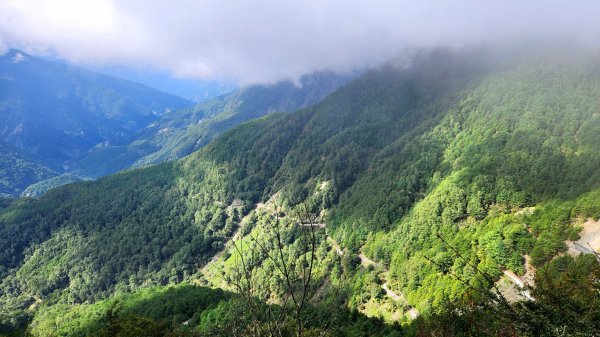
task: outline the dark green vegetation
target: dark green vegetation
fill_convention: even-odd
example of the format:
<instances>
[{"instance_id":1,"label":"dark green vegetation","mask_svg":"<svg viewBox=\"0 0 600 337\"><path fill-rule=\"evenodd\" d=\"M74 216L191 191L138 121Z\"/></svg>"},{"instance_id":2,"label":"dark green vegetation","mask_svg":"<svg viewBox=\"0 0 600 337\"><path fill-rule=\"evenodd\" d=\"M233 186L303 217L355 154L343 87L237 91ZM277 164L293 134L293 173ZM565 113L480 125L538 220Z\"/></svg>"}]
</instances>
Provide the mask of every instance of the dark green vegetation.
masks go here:
<instances>
[{"instance_id":1,"label":"dark green vegetation","mask_svg":"<svg viewBox=\"0 0 600 337\"><path fill-rule=\"evenodd\" d=\"M272 113L281 112L291 112L318 102L333 91L351 80L354 76L329 73L315 73L301 78L299 85L286 81L265 85L252 85L222 96L200 103L193 107L179 110L165 115L142 131L134 140L126 144L113 144L95 149L72 165L72 171L94 177L102 176L132 167L139 167L179 159L201 148L223 132L243 122Z\"/></svg>"},{"instance_id":2,"label":"dark green vegetation","mask_svg":"<svg viewBox=\"0 0 600 337\"><path fill-rule=\"evenodd\" d=\"M36 182L55 176L58 172L50 168L31 156L16 148L4 144L0 144L0 196L13 196L17 195L28 186Z\"/></svg>"},{"instance_id":3,"label":"dark green vegetation","mask_svg":"<svg viewBox=\"0 0 600 337\"><path fill-rule=\"evenodd\" d=\"M0 141L3 168L2 181L5 186L1 192L17 195L30 184L64 172L69 162L96 146L103 144L122 144L127 142L142 129L170 110L190 106L190 102L132 82L116 79L62 64L35 58L15 49L0 57ZM8 149L13 147L22 153L16 156Z\"/></svg>"},{"instance_id":4,"label":"dark green vegetation","mask_svg":"<svg viewBox=\"0 0 600 337\"><path fill-rule=\"evenodd\" d=\"M370 304L388 302L382 284L403 295L424 316L412 326L425 335L557 335L560 329L584 336L598 325L598 268L593 257L552 259L567 248L563 241L577 237L576 222L600 216L600 66L595 55L505 57L501 62L482 51L455 53L441 50L416 54L409 66L387 65L371 71L338 90L318 104L291 114L274 114L238 126L183 160L54 189L38 200L24 199L8 203L0 213L0 321L7 325L23 324L34 314L35 326L50 326L52 310L69 312L119 293L153 285L164 285L190 280L215 283L198 271L241 230L235 239L247 243L252 232L260 238L266 223L258 210L246 217L259 201L277 200L286 215L285 243L292 252L301 237L294 228L293 211L304 205L326 225L319 237L317 281L323 294L336 287L348 290L341 303L370 314ZM538 269L538 285L532 293L537 300L506 307L486 298L494 280L506 269L523 274L526 254ZM281 301L280 280L265 256L259 256L251 268L262 300ZM358 253L362 252L378 263L365 268L359 266ZM335 238L346 251L340 256L325 237ZM213 314L211 320L227 325L226 303L223 314ZM143 313L141 319L177 321L169 317ZM221 257L226 267L233 261L227 248ZM110 299L90 307L100 310ZM225 279L235 268L223 268ZM202 318L191 331L203 328ZM531 213L521 211L526 207L535 207Z\"/></svg>"},{"instance_id":5,"label":"dark green vegetation","mask_svg":"<svg viewBox=\"0 0 600 337\"><path fill-rule=\"evenodd\" d=\"M82 304L73 306L57 305L41 308L30 326L30 334L38 336L54 335L67 336L205 336L251 336L251 330L244 328L250 324L250 319L242 309L245 305L239 296L219 290L188 285L181 285L172 287L151 287L128 294L119 294L109 299L92 304ZM335 325L328 331L319 328L321 322L313 322L309 328L315 336L324 333L329 336L401 336L401 330L397 327L386 326L382 321L368 318L357 313L346 310L335 319ZM309 310L327 314L326 308L313 307ZM266 317L261 327L266 328ZM276 306L272 306L273 310L280 310ZM263 303L258 305L267 308Z\"/></svg>"}]
</instances>

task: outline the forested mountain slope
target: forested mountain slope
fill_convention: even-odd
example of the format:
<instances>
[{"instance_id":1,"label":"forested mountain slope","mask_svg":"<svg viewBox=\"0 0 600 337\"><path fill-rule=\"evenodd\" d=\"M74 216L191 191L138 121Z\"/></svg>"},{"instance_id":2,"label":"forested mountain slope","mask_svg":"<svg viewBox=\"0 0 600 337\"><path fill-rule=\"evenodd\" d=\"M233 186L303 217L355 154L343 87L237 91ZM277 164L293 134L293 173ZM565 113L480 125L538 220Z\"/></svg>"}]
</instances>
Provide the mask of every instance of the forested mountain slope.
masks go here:
<instances>
[{"instance_id":1,"label":"forested mountain slope","mask_svg":"<svg viewBox=\"0 0 600 337\"><path fill-rule=\"evenodd\" d=\"M39 59L16 50L11 50L0 58L0 141L25 153L29 156L58 172L63 172L71 160L100 144L122 144L129 141L132 136L163 114L173 109L189 106L190 102L129 81L120 80L56 62ZM15 179L11 188L20 192L25 181Z\"/></svg>"},{"instance_id":2,"label":"forested mountain slope","mask_svg":"<svg viewBox=\"0 0 600 337\"><path fill-rule=\"evenodd\" d=\"M69 174L64 174L56 176L29 185L21 194L21 197L38 197L42 195L51 189L71 183L82 181L83 179L75 175Z\"/></svg>"},{"instance_id":3,"label":"forested mountain slope","mask_svg":"<svg viewBox=\"0 0 600 337\"><path fill-rule=\"evenodd\" d=\"M297 84L290 81L283 81L272 84L261 84L245 87L228 94L200 103L193 107L178 110L161 118L147 127L132 141L126 144L100 147L88 153L73 164L73 171L82 175L98 177L132 167L141 167L181 158L197 150L225 131L243 122L275 112L292 112L316 103L357 75L351 74L339 74L322 72L303 76Z\"/></svg>"},{"instance_id":4,"label":"forested mountain slope","mask_svg":"<svg viewBox=\"0 0 600 337\"><path fill-rule=\"evenodd\" d=\"M0 143L0 196L13 196L17 195L28 186L34 183L57 175L58 172L45 165L35 158L20 150L9 145Z\"/></svg>"},{"instance_id":5,"label":"forested mountain slope","mask_svg":"<svg viewBox=\"0 0 600 337\"><path fill-rule=\"evenodd\" d=\"M483 51L455 52L437 50L417 53L408 63L391 63L371 71L338 90L318 104L291 114L276 114L245 123L216 138L212 143L182 160L55 189L38 200L18 199L0 212L1 317L4 324L20 324L40 306L42 311L103 299L116 292L128 292L141 286L162 285L201 278L198 271L235 236L243 216L247 227L235 237L241 241L252 230L259 234L264 221L252 210L260 201L277 200L288 214L304 205L326 225L320 240L319 279L323 284L344 282L349 291L345 304L369 314L370 304L386 302L381 292L381 283L400 293L424 315L439 315L448 305L473 297L473 290L492 287L478 272L495 279L506 269L524 273L524 256L529 255L534 266L541 266L567 248L563 241L577 237L576 221L600 216L600 64L594 56L550 55L505 58L501 61ZM258 297L276 299L281 282L257 270ZM360 268L358 258L360 251L377 262L378 267ZM298 238L290 228L285 241L293 248ZM335 238L345 250L341 255L327 243ZM531 213L520 211L525 207L535 207ZM269 268L266 260L254 266ZM584 301L578 308L589 311ZM388 320L400 319L381 313Z\"/></svg>"}]
</instances>

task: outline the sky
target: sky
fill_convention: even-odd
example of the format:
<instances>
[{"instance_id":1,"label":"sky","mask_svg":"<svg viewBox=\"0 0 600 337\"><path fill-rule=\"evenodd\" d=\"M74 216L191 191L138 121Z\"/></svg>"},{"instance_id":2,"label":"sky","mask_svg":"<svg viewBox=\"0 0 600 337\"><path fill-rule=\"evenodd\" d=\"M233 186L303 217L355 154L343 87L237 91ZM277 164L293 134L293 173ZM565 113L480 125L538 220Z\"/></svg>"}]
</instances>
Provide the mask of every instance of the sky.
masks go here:
<instances>
[{"instance_id":1,"label":"sky","mask_svg":"<svg viewBox=\"0 0 600 337\"><path fill-rule=\"evenodd\" d=\"M409 48L438 46L453 47L526 38L559 38L600 45L600 1L585 0L519 0L445 0L434 1L374 0L0 0L0 52L14 47L39 56L45 55L60 58L72 63L101 67L115 66L163 71L179 78L224 81L240 84L263 83L286 79L296 79L304 74L316 71L348 71L373 66L398 55Z\"/></svg>"}]
</instances>

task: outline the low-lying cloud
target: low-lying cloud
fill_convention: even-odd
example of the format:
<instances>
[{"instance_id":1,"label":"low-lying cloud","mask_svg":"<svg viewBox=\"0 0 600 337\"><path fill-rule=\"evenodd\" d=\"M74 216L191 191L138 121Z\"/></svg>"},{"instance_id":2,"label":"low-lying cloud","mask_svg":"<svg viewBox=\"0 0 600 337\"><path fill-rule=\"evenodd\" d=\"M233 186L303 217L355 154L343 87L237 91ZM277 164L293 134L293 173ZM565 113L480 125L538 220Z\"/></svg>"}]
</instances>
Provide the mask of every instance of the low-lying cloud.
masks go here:
<instances>
[{"instance_id":1,"label":"low-lying cloud","mask_svg":"<svg viewBox=\"0 0 600 337\"><path fill-rule=\"evenodd\" d=\"M300 77L304 73L321 70L344 71L376 64L392 57L409 47L441 45L454 46L526 37L570 39L594 43L600 40L600 1L518 1L514 0L494 1L461 0L451 1L335 0L56 0L1 0L0 5L0 51L9 47L21 48L34 53L58 56L74 62L93 64L114 64L134 66L150 66L169 71L176 76L211 79L227 79L242 83L263 82Z\"/></svg>"}]
</instances>

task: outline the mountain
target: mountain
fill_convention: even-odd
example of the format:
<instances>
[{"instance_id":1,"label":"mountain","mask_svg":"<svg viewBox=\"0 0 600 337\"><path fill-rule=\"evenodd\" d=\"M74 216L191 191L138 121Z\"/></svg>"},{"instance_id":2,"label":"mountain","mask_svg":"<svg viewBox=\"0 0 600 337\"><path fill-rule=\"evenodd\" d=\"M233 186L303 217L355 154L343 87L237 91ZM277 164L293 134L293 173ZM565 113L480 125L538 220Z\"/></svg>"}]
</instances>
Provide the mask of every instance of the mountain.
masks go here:
<instances>
[{"instance_id":1,"label":"mountain","mask_svg":"<svg viewBox=\"0 0 600 337\"><path fill-rule=\"evenodd\" d=\"M57 176L56 176L33 183L29 185L25 188L21 194L22 197L39 197L48 191L54 188L67 184L82 181L82 179L77 176L70 174L62 174Z\"/></svg>"},{"instance_id":2,"label":"mountain","mask_svg":"<svg viewBox=\"0 0 600 337\"><path fill-rule=\"evenodd\" d=\"M13 196L17 195L28 186L32 184L52 177L58 175L57 171L45 165L37 159L21 150L5 144L0 143L0 196Z\"/></svg>"},{"instance_id":3,"label":"mountain","mask_svg":"<svg viewBox=\"0 0 600 337\"><path fill-rule=\"evenodd\" d=\"M566 252L581 235L582 224L596 224L600 216L600 66L597 56L573 50L522 55L481 50L432 50L416 52L408 62L390 62L370 71L338 89L318 103L292 113L270 114L229 129L201 149L180 160L57 188L38 198L2 202L0 213L0 319L5 328L28 325L36 335L77 333L93 327L103 336L125 334L143 326L160 326L160 335L205 333L208 326L213 336L233 335L229 328L244 336L268 327L281 312L288 336L295 322L306 321L305 335L466 335L487 336L510 335L593 335L599 330L597 284L600 268L593 254L570 257ZM233 302L205 293L219 305L199 304L197 312L185 306L191 299L181 296L167 309L155 302L171 287L188 282L237 291L242 300ZM535 287L511 304L497 287L503 274L535 278ZM304 311L295 311L297 295L311 293ZM307 279L314 283L312 289L295 286ZM314 273L301 275L308 265L314 266ZM367 317L378 317L376 326Z\"/></svg>"},{"instance_id":4,"label":"mountain","mask_svg":"<svg viewBox=\"0 0 600 337\"><path fill-rule=\"evenodd\" d=\"M92 148L101 144L124 144L140 130L171 110L188 106L190 102L129 81L120 80L59 63L36 58L17 50L12 50L0 57L0 135L0 142L18 150L42 164L59 173L68 168L69 162ZM18 194L26 184L19 180L11 182L11 189ZM36 181L28 178L27 182Z\"/></svg>"},{"instance_id":5,"label":"mountain","mask_svg":"<svg viewBox=\"0 0 600 337\"><path fill-rule=\"evenodd\" d=\"M296 84L286 81L268 85L253 85L193 106L190 102L135 83L102 75L63 64L33 57L17 50L12 50L0 58L0 98L4 128L0 135L0 141L31 159L28 170L38 172L40 164L47 167L46 174L25 172L23 159L19 165L7 162L2 194L19 195L30 185L39 182L31 196L39 196L49 189L74 180L57 177L62 174L84 178L96 178L130 168L179 159L202 147L222 132L245 121L274 112L290 112L317 102L357 75L341 75L330 73L317 73L305 76Z\"/></svg>"},{"instance_id":6,"label":"mountain","mask_svg":"<svg viewBox=\"0 0 600 337\"><path fill-rule=\"evenodd\" d=\"M316 103L357 75L351 74L315 73L301 77L298 85L288 80L266 85L252 85L196 105L190 108L181 109L164 116L141 131L139 135L129 143L121 145L117 144L97 147L72 164L72 171L83 176L99 177L132 167L140 167L181 158L204 146L221 133L243 122L275 112L291 112Z\"/></svg>"}]
</instances>

